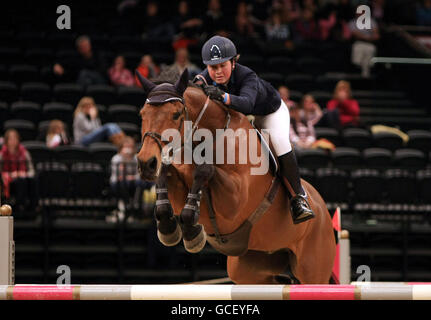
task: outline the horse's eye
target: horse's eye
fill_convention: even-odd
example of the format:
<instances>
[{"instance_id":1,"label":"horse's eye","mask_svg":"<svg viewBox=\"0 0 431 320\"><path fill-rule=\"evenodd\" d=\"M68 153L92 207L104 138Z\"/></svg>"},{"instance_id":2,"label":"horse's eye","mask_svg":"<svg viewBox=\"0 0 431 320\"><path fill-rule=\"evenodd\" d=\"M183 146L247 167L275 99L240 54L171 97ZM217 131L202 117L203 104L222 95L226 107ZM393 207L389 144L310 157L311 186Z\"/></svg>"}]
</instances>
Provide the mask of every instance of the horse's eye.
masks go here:
<instances>
[{"instance_id":1,"label":"horse's eye","mask_svg":"<svg viewBox=\"0 0 431 320\"><path fill-rule=\"evenodd\" d=\"M173 114L173 119L176 120L180 117L182 113L181 112L177 112Z\"/></svg>"}]
</instances>

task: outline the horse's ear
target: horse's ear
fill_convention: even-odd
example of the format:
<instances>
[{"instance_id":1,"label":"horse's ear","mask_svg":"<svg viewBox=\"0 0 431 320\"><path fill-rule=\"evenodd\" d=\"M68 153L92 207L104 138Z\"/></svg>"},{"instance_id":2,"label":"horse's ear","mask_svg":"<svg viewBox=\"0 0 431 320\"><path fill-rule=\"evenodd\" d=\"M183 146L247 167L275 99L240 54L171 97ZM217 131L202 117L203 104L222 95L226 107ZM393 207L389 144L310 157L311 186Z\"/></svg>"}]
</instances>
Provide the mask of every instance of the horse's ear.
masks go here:
<instances>
[{"instance_id":1,"label":"horse's ear","mask_svg":"<svg viewBox=\"0 0 431 320\"><path fill-rule=\"evenodd\" d=\"M156 85L141 75L138 71L139 70L135 70L135 74L139 80L140 84L141 82L142 87L146 93L149 93Z\"/></svg>"},{"instance_id":2,"label":"horse's ear","mask_svg":"<svg viewBox=\"0 0 431 320\"><path fill-rule=\"evenodd\" d=\"M181 95L183 95L183 94L186 89L188 84L189 76L188 70L186 67L185 69L175 84L176 91Z\"/></svg>"}]
</instances>

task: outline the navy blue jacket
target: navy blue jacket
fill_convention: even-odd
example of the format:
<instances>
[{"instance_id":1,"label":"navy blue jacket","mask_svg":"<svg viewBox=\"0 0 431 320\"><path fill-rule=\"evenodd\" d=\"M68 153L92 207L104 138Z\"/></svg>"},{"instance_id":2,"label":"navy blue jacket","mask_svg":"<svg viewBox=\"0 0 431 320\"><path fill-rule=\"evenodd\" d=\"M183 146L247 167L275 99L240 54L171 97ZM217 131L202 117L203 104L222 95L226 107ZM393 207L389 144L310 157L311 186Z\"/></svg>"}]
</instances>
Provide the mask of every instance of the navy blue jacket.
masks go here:
<instances>
[{"instance_id":1,"label":"navy blue jacket","mask_svg":"<svg viewBox=\"0 0 431 320\"><path fill-rule=\"evenodd\" d=\"M266 115L275 112L281 106L281 98L277 90L268 82L258 77L254 71L247 67L236 63L235 68L233 69L231 77L227 87L222 85L218 85L210 78L207 68L201 74L206 78L208 85L215 85L225 92L229 93L230 97L231 103L228 107L247 115Z\"/></svg>"}]
</instances>

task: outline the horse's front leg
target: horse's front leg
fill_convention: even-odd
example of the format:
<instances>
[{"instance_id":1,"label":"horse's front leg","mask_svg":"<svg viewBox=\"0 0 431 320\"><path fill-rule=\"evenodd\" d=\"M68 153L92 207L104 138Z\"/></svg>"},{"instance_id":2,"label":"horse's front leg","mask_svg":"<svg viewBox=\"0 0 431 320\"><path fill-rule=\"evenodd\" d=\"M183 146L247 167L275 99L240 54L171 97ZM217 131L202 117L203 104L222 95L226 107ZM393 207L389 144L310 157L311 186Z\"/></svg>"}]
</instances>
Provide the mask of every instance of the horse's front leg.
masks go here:
<instances>
[{"instance_id":1,"label":"horse's front leg","mask_svg":"<svg viewBox=\"0 0 431 320\"><path fill-rule=\"evenodd\" d=\"M198 223L200 210L199 210L201 194L201 190L214 175L215 169L213 165L207 164L203 164L196 167L193 176L193 183L187 198L186 203L180 215L180 219L183 235L183 241L186 250L192 253L196 253L202 250L206 243L206 235L203 226Z\"/></svg>"},{"instance_id":2,"label":"horse's front leg","mask_svg":"<svg viewBox=\"0 0 431 320\"><path fill-rule=\"evenodd\" d=\"M173 209L170 202L168 198L167 181L167 176L168 166L162 165L161 173L158 180L156 184L156 189L157 197L155 211L154 213L157 224L157 234L160 242L166 246L174 246L178 244L181 240L182 236L182 231L179 225L177 220L174 215Z\"/></svg>"}]
</instances>

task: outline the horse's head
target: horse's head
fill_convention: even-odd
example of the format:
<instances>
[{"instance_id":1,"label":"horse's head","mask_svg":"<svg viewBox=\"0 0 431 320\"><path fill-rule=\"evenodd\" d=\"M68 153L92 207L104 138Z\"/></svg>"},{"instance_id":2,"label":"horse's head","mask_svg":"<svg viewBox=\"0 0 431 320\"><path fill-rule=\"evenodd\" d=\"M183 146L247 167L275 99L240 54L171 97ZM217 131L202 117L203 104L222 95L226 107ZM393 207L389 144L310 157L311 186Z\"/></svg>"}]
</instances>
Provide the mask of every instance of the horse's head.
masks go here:
<instances>
[{"instance_id":1,"label":"horse's head","mask_svg":"<svg viewBox=\"0 0 431 320\"><path fill-rule=\"evenodd\" d=\"M187 68L181 75L175 84L165 83L157 85L143 77L137 72L136 74L148 96L144 106L140 112L141 120L142 147L138 154L138 168L142 179L150 181L155 181L160 173L162 162L161 152L165 143L161 141L161 136L164 130L169 129L176 129L181 130L185 117L186 110L184 104L183 95L188 83L188 73Z\"/></svg>"}]
</instances>

